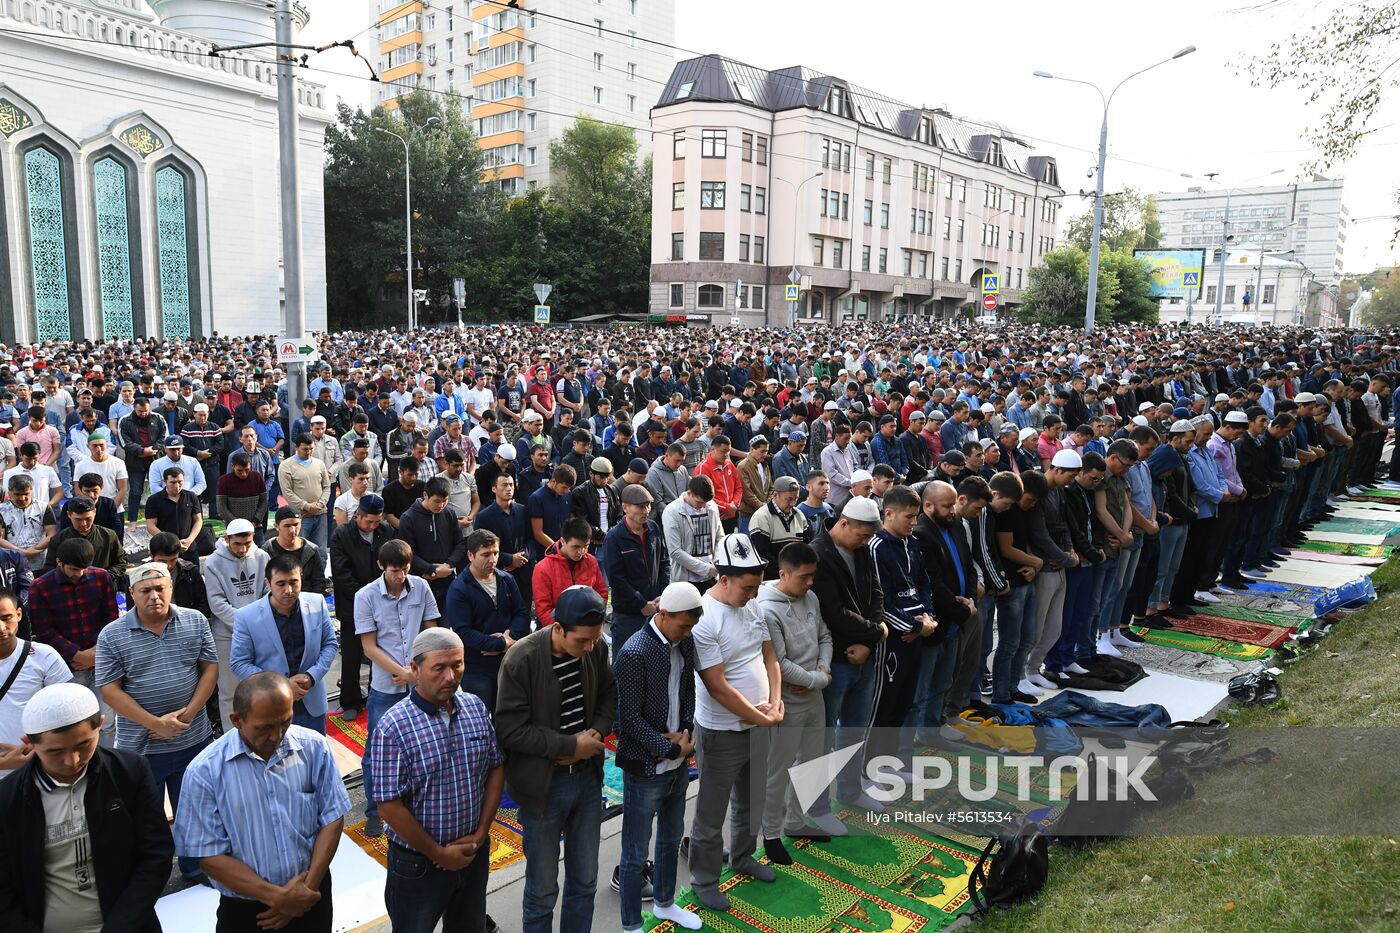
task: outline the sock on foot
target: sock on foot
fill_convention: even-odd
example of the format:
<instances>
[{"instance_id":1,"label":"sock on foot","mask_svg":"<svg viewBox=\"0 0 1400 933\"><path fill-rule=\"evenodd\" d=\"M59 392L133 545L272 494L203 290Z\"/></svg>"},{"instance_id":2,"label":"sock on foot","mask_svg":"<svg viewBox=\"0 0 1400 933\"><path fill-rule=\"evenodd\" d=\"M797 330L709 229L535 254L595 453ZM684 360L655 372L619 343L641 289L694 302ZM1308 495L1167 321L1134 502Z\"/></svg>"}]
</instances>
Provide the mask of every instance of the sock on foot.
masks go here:
<instances>
[{"instance_id":1,"label":"sock on foot","mask_svg":"<svg viewBox=\"0 0 1400 933\"><path fill-rule=\"evenodd\" d=\"M652 914L659 920L668 920L674 923L679 927L690 930L700 930L702 926L702 920L697 914L682 908L673 903L664 906L658 905L653 907Z\"/></svg>"},{"instance_id":2,"label":"sock on foot","mask_svg":"<svg viewBox=\"0 0 1400 933\"><path fill-rule=\"evenodd\" d=\"M780 838L776 839L764 839L764 851L772 864L785 865L792 865L793 861Z\"/></svg>"}]
</instances>

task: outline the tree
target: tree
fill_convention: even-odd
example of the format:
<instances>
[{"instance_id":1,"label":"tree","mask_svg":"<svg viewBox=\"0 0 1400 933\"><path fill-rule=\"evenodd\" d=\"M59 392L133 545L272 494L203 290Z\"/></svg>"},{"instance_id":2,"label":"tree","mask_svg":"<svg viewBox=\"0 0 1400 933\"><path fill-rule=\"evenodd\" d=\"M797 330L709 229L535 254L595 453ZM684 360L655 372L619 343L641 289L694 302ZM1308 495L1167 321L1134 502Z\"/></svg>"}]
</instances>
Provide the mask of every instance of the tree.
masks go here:
<instances>
[{"instance_id":1,"label":"tree","mask_svg":"<svg viewBox=\"0 0 1400 933\"><path fill-rule=\"evenodd\" d=\"M487 270L470 261L476 252L491 249L501 205L500 193L478 182L484 159L458 97L416 92L400 99L397 113L378 106L369 112L339 104L336 123L327 130L324 190L327 267L334 272L328 278L328 315L333 328L383 322L376 314L383 285L404 283L404 150L399 140L375 128L391 131L408 141L413 197L414 286L428 291L427 301L420 304L419 320L425 324L449 318L453 272L467 267L482 275ZM390 317L392 322L403 326L405 319Z\"/></svg>"},{"instance_id":2,"label":"tree","mask_svg":"<svg viewBox=\"0 0 1400 933\"><path fill-rule=\"evenodd\" d=\"M1101 249L1131 253L1135 248L1157 248L1160 244L1161 232L1155 196L1127 186L1122 192L1104 195L1104 217L1101 232ZM1064 241L1087 252L1091 249L1093 214L1091 210L1070 219Z\"/></svg>"},{"instance_id":3,"label":"tree","mask_svg":"<svg viewBox=\"0 0 1400 933\"><path fill-rule=\"evenodd\" d=\"M1042 265L1032 268L1027 288L1018 315L1026 321L1056 326L1072 326L1083 321L1087 299L1089 275L1089 253L1077 246L1066 246L1045 254ZM1095 305L1095 322L1104 325L1128 322L1155 322L1158 314L1157 301L1150 297L1151 281L1147 264L1125 251L1101 250Z\"/></svg>"},{"instance_id":4,"label":"tree","mask_svg":"<svg viewBox=\"0 0 1400 933\"><path fill-rule=\"evenodd\" d=\"M1377 270L1371 277L1370 299L1362 314L1365 326L1384 329L1400 328L1400 275L1391 275L1391 270Z\"/></svg>"}]
</instances>

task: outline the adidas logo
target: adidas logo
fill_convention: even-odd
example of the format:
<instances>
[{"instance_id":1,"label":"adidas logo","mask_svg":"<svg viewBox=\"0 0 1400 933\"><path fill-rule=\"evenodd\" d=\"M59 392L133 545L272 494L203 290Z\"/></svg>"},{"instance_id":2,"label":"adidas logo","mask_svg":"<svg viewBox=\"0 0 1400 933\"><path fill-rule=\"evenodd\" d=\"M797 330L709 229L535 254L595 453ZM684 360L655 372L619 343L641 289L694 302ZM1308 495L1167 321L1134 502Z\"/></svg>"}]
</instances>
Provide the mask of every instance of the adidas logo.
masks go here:
<instances>
[{"instance_id":1,"label":"adidas logo","mask_svg":"<svg viewBox=\"0 0 1400 933\"><path fill-rule=\"evenodd\" d=\"M239 596L252 596L254 592L255 575L245 572L241 572L230 579L234 587L235 594Z\"/></svg>"}]
</instances>

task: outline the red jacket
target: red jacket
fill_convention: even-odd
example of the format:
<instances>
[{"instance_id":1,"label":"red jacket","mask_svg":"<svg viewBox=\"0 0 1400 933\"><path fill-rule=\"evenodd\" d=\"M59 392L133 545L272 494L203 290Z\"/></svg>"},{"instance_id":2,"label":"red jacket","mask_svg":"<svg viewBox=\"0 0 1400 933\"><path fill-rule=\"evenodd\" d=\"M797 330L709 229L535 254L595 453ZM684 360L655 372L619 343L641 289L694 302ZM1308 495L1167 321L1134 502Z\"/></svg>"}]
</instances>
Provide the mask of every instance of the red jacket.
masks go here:
<instances>
[{"instance_id":1,"label":"red jacket","mask_svg":"<svg viewBox=\"0 0 1400 933\"><path fill-rule=\"evenodd\" d=\"M742 499L742 486L737 470L732 460L726 459L722 465L717 466L711 455L707 453L695 470L695 475L702 475L710 478L714 488L714 501L718 508L722 519L736 518L738 507Z\"/></svg>"},{"instance_id":2,"label":"red jacket","mask_svg":"<svg viewBox=\"0 0 1400 933\"><path fill-rule=\"evenodd\" d=\"M560 594L571 585L586 585L597 591L606 604L608 597L608 590L596 558L587 552L579 562L570 561L558 551L560 542L556 541L547 551L533 571L532 588L538 623L541 628L554 623L553 612Z\"/></svg>"}]
</instances>

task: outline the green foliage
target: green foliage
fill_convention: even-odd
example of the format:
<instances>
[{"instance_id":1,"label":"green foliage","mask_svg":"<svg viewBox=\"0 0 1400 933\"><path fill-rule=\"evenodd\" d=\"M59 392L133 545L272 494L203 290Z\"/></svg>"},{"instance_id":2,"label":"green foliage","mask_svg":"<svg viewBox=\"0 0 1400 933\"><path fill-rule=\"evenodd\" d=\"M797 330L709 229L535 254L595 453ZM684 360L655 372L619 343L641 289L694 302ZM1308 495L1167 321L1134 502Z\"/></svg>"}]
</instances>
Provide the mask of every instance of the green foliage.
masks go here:
<instances>
[{"instance_id":1,"label":"green foliage","mask_svg":"<svg viewBox=\"0 0 1400 933\"><path fill-rule=\"evenodd\" d=\"M1032 269L1019 315L1023 320L1055 326L1073 326L1083 321L1087 300L1089 276L1089 252L1077 246L1067 246L1045 254L1043 264ZM1129 322L1156 322L1158 313L1157 302L1150 297L1151 280L1146 262L1135 259L1131 253L1102 249L1095 303L1095 322L1100 325Z\"/></svg>"},{"instance_id":2,"label":"green foliage","mask_svg":"<svg viewBox=\"0 0 1400 933\"><path fill-rule=\"evenodd\" d=\"M525 320L535 302L533 282L550 282L556 321L587 314L645 311L649 284L650 165L636 163L637 143L630 130L582 117L550 148L555 185L511 200L478 181L484 160L458 100L420 92L402 100L402 119L380 107L369 113L340 106L336 125L328 131L325 185L329 315L334 328L386 322L376 311L382 284L404 280L403 144L373 127L389 129L409 140L413 189L414 285L430 292L418 315L423 325L456 319L451 300L452 279L460 275L466 282L465 320ZM424 127L432 116L442 122L426 131L411 131L405 126ZM402 324L403 317L391 312L387 320Z\"/></svg>"},{"instance_id":3,"label":"green foliage","mask_svg":"<svg viewBox=\"0 0 1400 933\"><path fill-rule=\"evenodd\" d=\"M1101 232L1101 242L1104 249L1131 253L1136 248L1156 248L1160 245L1161 232L1155 196L1127 186L1122 192L1104 195L1104 217ZM1069 220L1064 242L1078 247L1087 252L1091 246L1093 213L1092 209Z\"/></svg>"},{"instance_id":4,"label":"green foliage","mask_svg":"<svg viewBox=\"0 0 1400 933\"><path fill-rule=\"evenodd\" d=\"M1364 322L1366 326L1376 328L1391 328L1400 327L1400 276L1393 276L1387 271L1374 273L1371 277L1371 295L1370 302L1364 312Z\"/></svg>"}]
</instances>

